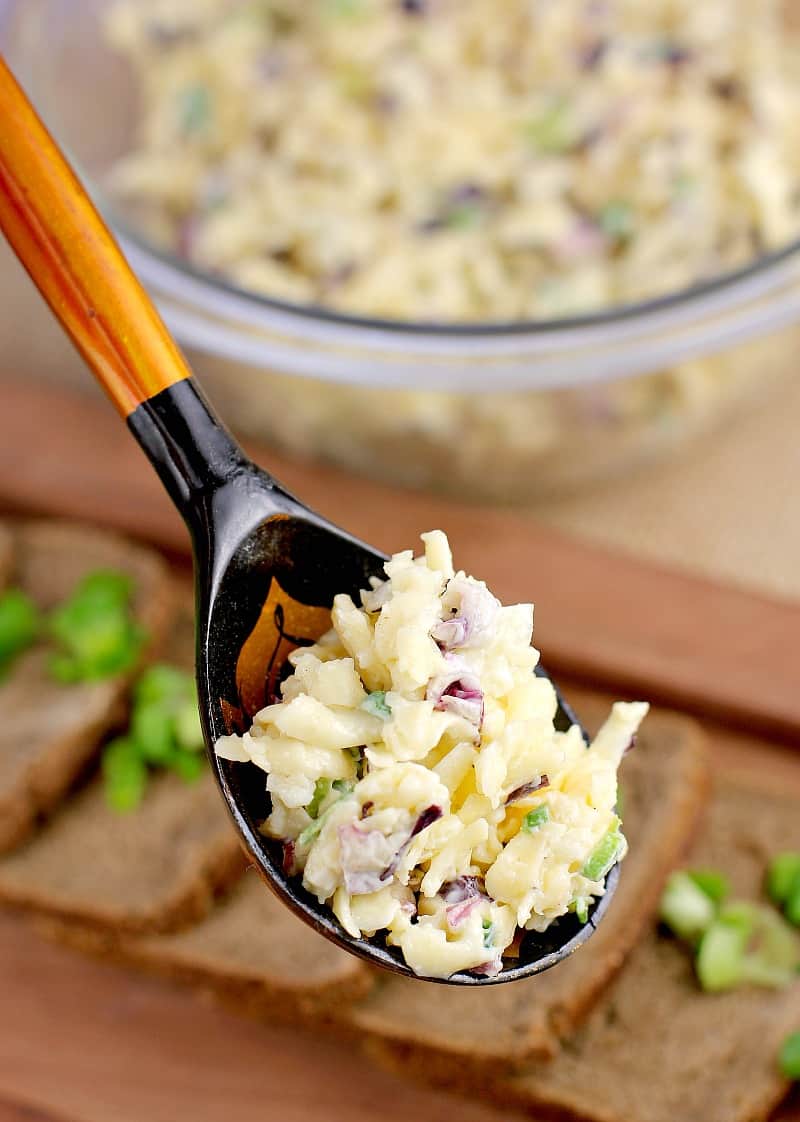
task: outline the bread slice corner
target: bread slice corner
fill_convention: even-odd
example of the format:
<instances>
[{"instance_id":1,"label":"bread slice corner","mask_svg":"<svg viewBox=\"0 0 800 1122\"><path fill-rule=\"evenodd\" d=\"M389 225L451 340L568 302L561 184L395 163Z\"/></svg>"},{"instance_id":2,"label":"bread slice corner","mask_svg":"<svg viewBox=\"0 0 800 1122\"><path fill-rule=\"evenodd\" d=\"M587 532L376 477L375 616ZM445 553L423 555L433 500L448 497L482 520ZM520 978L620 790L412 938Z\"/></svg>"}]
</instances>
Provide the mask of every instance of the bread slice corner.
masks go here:
<instances>
[{"instance_id":1,"label":"bread slice corner","mask_svg":"<svg viewBox=\"0 0 800 1122\"><path fill-rule=\"evenodd\" d=\"M323 1022L327 1024L342 1006L365 996L373 984L373 974L364 963L327 941L297 918L277 899L251 868L198 924L170 934L130 937L113 930L50 918L36 922L45 936L84 952L189 985L211 995L236 1011L258 1019Z\"/></svg>"},{"instance_id":2,"label":"bread slice corner","mask_svg":"<svg viewBox=\"0 0 800 1122\"><path fill-rule=\"evenodd\" d=\"M442 1081L483 1082L485 1074L516 1069L533 1057L551 1058L558 1053L562 1040L572 1033L623 964L655 910L666 878L686 850L709 792L709 770L701 732L695 722L676 714L655 712L645 721L636 750L625 759L621 774L625 828L630 844L613 903L593 937L567 961L543 975L524 981L475 990L451 988L387 975L364 1001L347 1008L342 1014L351 1031L360 1037L368 1049L407 1071L439 1076Z\"/></svg>"},{"instance_id":3,"label":"bread slice corner","mask_svg":"<svg viewBox=\"0 0 800 1122\"><path fill-rule=\"evenodd\" d=\"M120 675L101 681L62 685L54 681L47 671L48 652L39 644L18 658L0 689L0 829L0 853L10 850L30 835L41 816L51 813L96 752L103 735L121 719L131 674ZM162 645L175 608L173 584L166 565L157 553L107 532L77 524L54 521L8 523L14 561L9 580L29 593L43 611L49 611L72 592L79 579L95 569L112 568L128 573L134 578L134 613L149 636L149 655L156 654Z\"/></svg>"},{"instance_id":4,"label":"bread slice corner","mask_svg":"<svg viewBox=\"0 0 800 1122\"><path fill-rule=\"evenodd\" d=\"M800 980L787 990L745 988L714 995L703 993L695 979L690 953L652 923L610 988L583 1024L551 1061L535 1062L510 1075L484 1069L479 1080L470 1080L456 1064L409 1068L389 1040L375 1040L369 1048L375 1060L396 1071L411 1071L433 1083L462 1093L466 1087L492 1102L523 1111L540 1122L674 1122L678 1119L708 1122L764 1122L789 1090L777 1067L777 1055L784 1036L800 1027ZM800 790L779 789L768 777L755 782L752 775L719 780L703 830L687 860L695 866L725 870L736 896L757 899L762 896L765 864L777 851L800 849Z\"/></svg>"}]
</instances>

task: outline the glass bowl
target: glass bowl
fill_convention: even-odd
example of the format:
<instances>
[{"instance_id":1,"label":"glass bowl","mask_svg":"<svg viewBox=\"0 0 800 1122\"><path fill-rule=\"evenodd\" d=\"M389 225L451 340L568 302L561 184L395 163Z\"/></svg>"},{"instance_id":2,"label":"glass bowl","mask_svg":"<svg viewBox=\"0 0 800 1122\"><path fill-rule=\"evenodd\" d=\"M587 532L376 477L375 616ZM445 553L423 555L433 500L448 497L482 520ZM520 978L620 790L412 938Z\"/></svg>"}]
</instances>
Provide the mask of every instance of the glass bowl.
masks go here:
<instances>
[{"instance_id":1,"label":"glass bowl","mask_svg":"<svg viewBox=\"0 0 800 1122\"><path fill-rule=\"evenodd\" d=\"M761 396L791 368L800 333L800 241L721 278L645 303L559 321L447 327L372 320L269 300L202 273L145 243L105 198L100 187L113 160L125 151L137 118L137 90L126 62L103 41L102 15L110 0L0 0L0 45L55 134L71 154L117 232L130 259L223 415L239 432L400 484L438 489L472 499L513 502L572 489L630 471L642 463L678 449Z\"/></svg>"}]
</instances>

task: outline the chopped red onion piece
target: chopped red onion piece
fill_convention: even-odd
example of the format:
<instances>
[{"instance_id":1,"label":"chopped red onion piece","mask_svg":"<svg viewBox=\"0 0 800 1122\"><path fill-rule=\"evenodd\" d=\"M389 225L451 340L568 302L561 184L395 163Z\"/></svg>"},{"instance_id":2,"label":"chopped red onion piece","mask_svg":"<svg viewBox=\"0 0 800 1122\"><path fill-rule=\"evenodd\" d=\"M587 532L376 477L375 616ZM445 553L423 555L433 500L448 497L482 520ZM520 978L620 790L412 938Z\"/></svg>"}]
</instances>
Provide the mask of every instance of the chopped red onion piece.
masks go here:
<instances>
[{"instance_id":1,"label":"chopped red onion piece","mask_svg":"<svg viewBox=\"0 0 800 1122\"><path fill-rule=\"evenodd\" d=\"M410 838L413 838L429 826L442 817L443 811L441 807L432 804L420 813L412 829Z\"/></svg>"},{"instance_id":2,"label":"chopped red onion piece","mask_svg":"<svg viewBox=\"0 0 800 1122\"><path fill-rule=\"evenodd\" d=\"M484 895L480 878L473 876L461 876L443 884L439 891L439 895L443 898L446 904L450 905L463 902L463 901Z\"/></svg>"},{"instance_id":3,"label":"chopped red onion piece","mask_svg":"<svg viewBox=\"0 0 800 1122\"><path fill-rule=\"evenodd\" d=\"M501 604L484 585L461 576L456 576L449 581L442 600L443 607L456 618L464 621L465 636L458 643L449 644L453 646L461 646L485 642L492 634ZM446 618L443 623L452 623L452 618Z\"/></svg>"},{"instance_id":4,"label":"chopped red onion piece","mask_svg":"<svg viewBox=\"0 0 800 1122\"><path fill-rule=\"evenodd\" d=\"M420 812L415 822L408 837L394 855L384 871L385 878L393 875L401 859L407 850L413 838L442 817L443 811L441 807L433 805Z\"/></svg>"},{"instance_id":5,"label":"chopped red onion piece","mask_svg":"<svg viewBox=\"0 0 800 1122\"><path fill-rule=\"evenodd\" d=\"M531 781L521 785L512 791L506 798L506 805L518 801L539 790L548 786L550 782L547 774L543 773L540 777L538 781Z\"/></svg>"},{"instance_id":6,"label":"chopped red onion piece","mask_svg":"<svg viewBox=\"0 0 800 1122\"><path fill-rule=\"evenodd\" d=\"M438 893L445 900L447 921L451 928L458 927L465 921L476 905L489 898L483 890L481 878L473 876L462 876L444 884Z\"/></svg>"},{"instance_id":7,"label":"chopped red onion piece","mask_svg":"<svg viewBox=\"0 0 800 1122\"><path fill-rule=\"evenodd\" d=\"M464 645L468 636L468 622L463 616L454 616L440 622L433 627L430 633L432 637L442 649L448 650Z\"/></svg>"},{"instance_id":8,"label":"chopped red onion piece","mask_svg":"<svg viewBox=\"0 0 800 1122\"><path fill-rule=\"evenodd\" d=\"M607 239L603 232L596 224L585 218L581 217L575 223L571 229L554 247L557 256L561 261L570 262L579 260L602 253L607 245Z\"/></svg>"},{"instance_id":9,"label":"chopped red onion piece","mask_svg":"<svg viewBox=\"0 0 800 1122\"><path fill-rule=\"evenodd\" d=\"M372 893L383 887L391 875L387 866L397 848L397 841L394 835L388 837L378 830L364 830L352 823L338 828L343 876L347 891L354 895Z\"/></svg>"},{"instance_id":10,"label":"chopped red onion piece","mask_svg":"<svg viewBox=\"0 0 800 1122\"><path fill-rule=\"evenodd\" d=\"M456 656L446 654L445 658L449 666L448 671L430 680L426 692L426 699L434 701L434 707L438 710L451 712L472 724L479 730L482 726L484 711L484 697L478 677L467 668L465 663Z\"/></svg>"},{"instance_id":11,"label":"chopped red onion piece","mask_svg":"<svg viewBox=\"0 0 800 1122\"><path fill-rule=\"evenodd\" d=\"M473 968L468 972L472 974L480 975L490 977L495 977L502 971L502 958L499 954L496 958Z\"/></svg>"},{"instance_id":12,"label":"chopped red onion piece","mask_svg":"<svg viewBox=\"0 0 800 1122\"><path fill-rule=\"evenodd\" d=\"M288 876L296 875L298 871L295 859L295 842L291 840L286 840L282 842L282 870Z\"/></svg>"},{"instance_id":13,"label":"chopped red onion piece","mask_svg":"<svg viewBox=\"0 0 800 1122\"><path fill-rule=\"evenodd\" d=\"M448 925L452 928L456 928L462 925L477 905L481 904L482 896L474 896L474 897L446 907L446 914Z\"/></svg>"}]
</instances>

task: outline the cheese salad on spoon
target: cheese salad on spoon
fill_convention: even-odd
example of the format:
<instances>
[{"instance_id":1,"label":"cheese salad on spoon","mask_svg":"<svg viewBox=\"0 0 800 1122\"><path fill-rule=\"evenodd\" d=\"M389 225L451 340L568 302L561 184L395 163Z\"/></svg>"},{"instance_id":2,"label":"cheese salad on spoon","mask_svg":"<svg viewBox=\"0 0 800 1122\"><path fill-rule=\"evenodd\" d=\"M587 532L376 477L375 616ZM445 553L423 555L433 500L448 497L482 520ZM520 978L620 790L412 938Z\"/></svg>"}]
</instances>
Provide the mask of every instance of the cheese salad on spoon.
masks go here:
<instances>
[{"instance_id":1,"label":"cheese salad on spoon","mask_svg":"<svg viewBox=\"0 0 800 1122\"><path fill-rule=\"evenodd\" d=\"M294 672L282 683L282 699L258 712L248 733L220 738L215 747L220 758L253 763L265 771L272 807L262 832L283 843L285 865L321 903L328 902L345 931L358 938L382 933L416 974L442 979L461 971L494 976L521 929L542 932L570 911L586 922L590 903L604 892L605 876L628 850L616 809L618 767L649 707L643 703L618 703L588 748L577 725L562 733L554 725L558 701L551 681L534 673L540 655L532 646L533 604L502 606L482 582L454 569L447 537L439 530L422 535L424 556L401 551L385 564L386 579L361 592L360 606L348 594L335 597L331 629L314 645L296 650L288 657Z\"/></svg>"}]
</instances>

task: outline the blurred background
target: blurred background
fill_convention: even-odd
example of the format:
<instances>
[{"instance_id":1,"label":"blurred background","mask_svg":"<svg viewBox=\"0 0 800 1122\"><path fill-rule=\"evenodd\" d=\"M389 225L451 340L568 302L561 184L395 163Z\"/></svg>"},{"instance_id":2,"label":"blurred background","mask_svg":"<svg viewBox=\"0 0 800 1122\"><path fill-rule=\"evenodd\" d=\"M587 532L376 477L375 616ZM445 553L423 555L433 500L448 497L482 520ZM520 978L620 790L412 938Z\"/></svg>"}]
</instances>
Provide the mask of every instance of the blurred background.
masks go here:
<instances>
[{"instance_id":1,"label":"blurred background","mask_svg":"<svg viewBox=\"0 0 800 1122\"><path fill-rule=\"evenodd\" d=\"M799 594L797 525L789 507L800 458L796 434L800 389L795 373L800 307L800 96L797 31L790 4L759 0L711 3L504 0L491 17L480 0L325 0L301 6L283 0L5 0L0 6L2 46L51 127L81 168L205 386L228 422L258 443L387 481L485 504L514 504L543 522L615 547L781 594ZM44 380L91 394L91 383L5 247L0 248L2 379Z\"/></svg>"},{"instance_id":2,"label":"blurred background","mask_svg":"<svg viewBox=\"0 0 800 1122\"><path fill-rule=\"evenodd\" d=\"M800 439L800 7L792 0L78 0L0 0L0 49L87 183L217 409L258 460L310 502L380 547L401 548L435 524L450 532L458 561L508 599L535 599L546 659L577 703L598 710L598 688L637 692L703 717L717 760L796 779L796 761L765 746L780 738L796 744L800 727L795 636L800 625ZM344 1118L367 1122L379 1100L388 1120L452 1118L450 1100L371 1070L355 1052L232 1017L148 979L98 973L101 967L40 947L6 916L0 923L11 1026L0 1048L0 1121L175 1122L175 1102L192 1101L192 1118L259 1118L308 1119L338 1081ZM186 536L152 472L2 240L0 244L0 511L63 514L129 531L187 565ZM459 1105L463 1122L498 1122L493 1106ZM4 1094L38 1108L4 1105ZM233 948L252 960L248 938ZM784 1119L800 1119L796 1097ZM761 1065L775 1081L773 1055Z\"/></svg>"}]
</instances>

